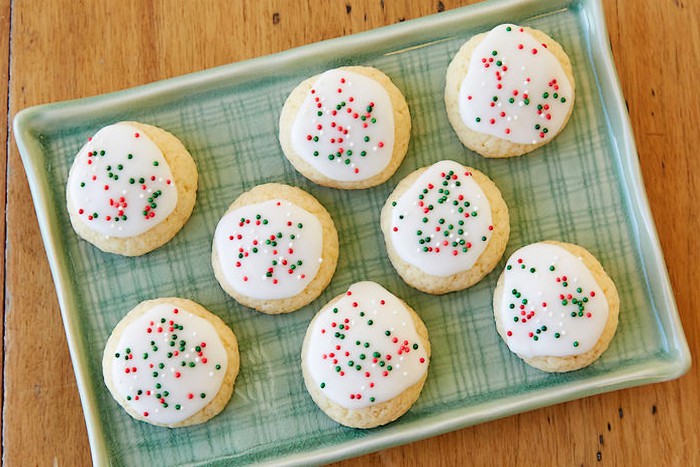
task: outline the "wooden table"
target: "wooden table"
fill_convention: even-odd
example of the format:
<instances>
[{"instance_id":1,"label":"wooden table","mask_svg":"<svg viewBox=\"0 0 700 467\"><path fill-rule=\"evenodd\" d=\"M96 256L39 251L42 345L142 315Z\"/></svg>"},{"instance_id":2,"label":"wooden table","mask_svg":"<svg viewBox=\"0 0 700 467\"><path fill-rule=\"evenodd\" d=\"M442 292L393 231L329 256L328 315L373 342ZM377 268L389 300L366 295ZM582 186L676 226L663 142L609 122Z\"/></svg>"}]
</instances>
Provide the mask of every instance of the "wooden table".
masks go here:
<instances>
[{"instance_id":1,"label":"wooden table","mask_svg":"<svg viewBox=\"0 0 700 467\"><path fill-rule=\"evenodd\" d=\"M9 465L85 465L91 462L86 432L55 293L22 165L6 119L27 106L109 92L278 51L324 39L362 31L456 7L473 1L365 0L291 2L258 0L239 5L234 2L156 1L0 0L0 63L0 101L9 104L0 126L9 154L1 161L7 214L0 221L6 245L4 260L3 392L3 460ZM700 349L700 314L693 304L694 280L700 279L700 220L695 203L700 185L700 159L695 143L700 134L700 95L695 67L700 63L700 0L604 0L613 53L634 128L645 182L685 331L694 354ZM700 374L696 365L680 380L609 393L518 415L348 461L362 465L458 464L494 465L700 465Z\"/></svg>"}]
</instances>

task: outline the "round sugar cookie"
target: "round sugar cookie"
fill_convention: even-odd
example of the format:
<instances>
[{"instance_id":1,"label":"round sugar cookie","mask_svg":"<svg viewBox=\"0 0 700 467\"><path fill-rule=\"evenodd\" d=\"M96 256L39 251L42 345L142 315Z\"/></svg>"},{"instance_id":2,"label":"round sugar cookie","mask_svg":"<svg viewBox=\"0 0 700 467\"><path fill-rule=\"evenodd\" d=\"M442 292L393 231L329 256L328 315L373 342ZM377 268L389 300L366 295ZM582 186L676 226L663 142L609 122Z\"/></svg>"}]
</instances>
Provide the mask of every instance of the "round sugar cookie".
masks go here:
<instances>
[{"instance_id":1,"label":"round sugar cookie","mask_svg":"<svg viewBox=\"0 0 700 467\"><path fill-rule=\"evenodd\" d=\"M333 69L303 81L290 93L281 112L279 138L284 154L301 174L320 185L344 189L360 189L375 186L384 182L394 173L401 163L407 151L411 127L410 113L404 97L388 76L376 69L369 67L352 66Z\"/></svg>"},{"instance_id":2,"label":"round sugar cookie","mask_svg":"<svg viewBox=\"0 0 700 467\"><path fill-rule=\"evenodd\" d=\"M139 256L158 248L173 238L189 219L195 203L198 178L196 165L188 151L176 137L163 129L137 122L120 122L102 128L84 145L76 156L69 173L66 190L67 206L71 223L78 235L103 251L128 256Z\"/></svg>"},{"instance_id":3,"label":"round sugar cookie","mask_svg":"<svg viewBox=\"0 0 700 467\"><path fill-rule=\"evenodd\" d=\"M303 376L307 390L318 407L332 419L343 425L356 428L371 428L389 423L407 412L419 396L426 379L430 356L430 344L426 327L418 315L404 302L376 283L367 281L353 284L347 292L334 298L319 311L310 323L304 339L301 358Z\"/></svg>"},{"instance_id":4,"label":"round sugar cookie","mask_svg":"<svg viewBox=\"0 0 700 467\"><path fill-rule=\"evenodd\" d=\"M115 327L106 344L102 361L104 381L112 396L133 418L159 426L174 428L203 423L222 411L230 399L239 369L239 355L236 337L229 327L220 319L195 302L180 298L161 298L142 302L129 312Z\"/></svg>"},{"instance_id":5,"label":"round sugar cookie","mask_svg":"<svg viewBox=\"0 0 700 467\"><path fill-rule=\"evenodd\" d=\"M281 184L272 183L258 186L240 196L233 202L217 225L212 246L212 263L216 277L225 292L242 304L268 314L278 314L294 311L306 305L319 296L329 283L335 271L339 252L338 236L332 219L324 207L312 196L301 189Z\"/></svg>"},{"instance_id":6,"label":"round sugar cookie","mask_svg":"<svg viewBox=\"0 0 700 467\"><path fill-rule=\"evenodd\" d=\"M510 349L531 366L547 372L564 372L576 370L591 364L606 350L617 329L620 300L615 285L596 258L584 248L574 244L546 241L525 246L513 253L498 281L493 300L494 312L497 330Z\"/></svg>"},{"instance_id":7,"label":"round sugar cookie","mask_svg":"<svg viewBox=\"0 0 700 467\"><path fill-rule=\"evenodd\" d=\"M381 215L381 226L390 261L400 276L412 287L431 294L442 294L467 288L475 284L493 270L505 251L510 231L508 208L497 186L483 173L450 160L443 160L430 166L416 170L401 181L385 203Z\"/></svg>"},{"instance_id":8,"label":"round sugar cookie","mask_svg":"<svg viewBox=\"0 0 700 467\"><path fill-rule=\"evenodd\" d=\"M463 45L449 65L446 78L445 99L448 118L461 142L470 149L486 157L496 158L517 156L530 152L550 141L563 130L572 112L575 94L575 82L569 58L560 45L540 30L503 23L486 33L476 35Z\"/></svg>"}]
</instances>

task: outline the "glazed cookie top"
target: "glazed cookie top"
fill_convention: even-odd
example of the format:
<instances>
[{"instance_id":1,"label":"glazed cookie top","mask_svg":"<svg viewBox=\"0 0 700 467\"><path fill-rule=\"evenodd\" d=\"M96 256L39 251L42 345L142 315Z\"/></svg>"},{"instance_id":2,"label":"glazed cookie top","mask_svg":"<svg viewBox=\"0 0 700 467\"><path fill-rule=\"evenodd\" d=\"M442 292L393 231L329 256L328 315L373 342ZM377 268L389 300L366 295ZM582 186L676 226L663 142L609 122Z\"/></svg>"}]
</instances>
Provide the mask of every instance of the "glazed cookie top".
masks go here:
<instances>
[{"instance_id":1,"label":"glazed cookie top","mask_svg":"<svg viewBox=\"0 0 700 467\"><path fill-rule=\"evenodd\" d=\"M586 353L592 349L603 332L608 318L609 308L606 297L590 270L586 267L582 259L560 246L546 243L535 243L519 249L509 258L504 275L500 310L495 311L506 336L506 343L512 351L525 358L545 356L566 357Z\"/></svg>"},{"instance_id":2,"label":"glazed cookie top","mask_svg":"<svg viewBox=\"0 0 700 467\"><path fill-rule=\"evenodd\" d=\"M359 409L390 400L421 380L427 370L428 358L415 327L412 316L401 301L381 286L373 282L366 281L353 284L342 298L329 304L319 312L309 331L310 339L304 361L311 377L326 397L335 403L350 409Z\"/></svg>"},{"instance_id":3,"label":"glazed cookie top","mask_svg":"<svg viewBox=\"0 0 700 467\"><path fill-rule=\"evenodd\" d=\"M203 409L217 394L224 379L228 362L226 350L214 326L206 320L183 309L163 303L155 306L132 322L125 328L116 346L112 368L112 377L115 388L130 408L155 423L170 424L181 422Z\"/></svg>"},{"instance_id":4,"label":"glazed cookie top","mask_svg":"<svg viewBox=\"0 0 700 467\"><path fill-rule=\"evenodd\" d=\"M467 73L460 87L459 96L459 109L462 120L472 130L501 138L514 143L525 144L535 144L547 141L554 137L565 123L573 101L573 89L559 60L548 50L546 45L539 42L523 28L510 24L503 24L488 32L472 53Z\"/></svg>"},{"instance_id":5,"label":"glazed cookie top","mask_svg":"<svg viewBox=\"0 0 700 467\"><path fill-rule=\"evenodd\" d=\"M429 166L402 195L398 200L392 202L390 239L399 256L405 261L429 274L437 276L447 276L471 269L487 246L493 231L491 207L483 190L473 178L470 169L454 161L444 160Z\"/></svg>"},{"instance_id":6,"label":"glazed cookie top","mask_svg":"<svg viewBox=\"0 0 700 467\"><path fill-rule=\"evenodd\" d=\"M177 205L177 192L170 168L158 146L142 132L127 123L118 123L101 128L78 153L68 178L68 189L77 218L92 229L108 237L133 237L144 233L166 218Z\"/></svg>"},{"instance_id":7,"label":"glazed cookie top","mask_svg":"<svg viewBox=\"0 0 700 467\"><path fill-rule=\"evenodd\" d=\"M224 215L217 226L214 240L225 280L239 293L257 299L283 299L301 293L317 274L322 260L323 238L323 228L317 217L292 202L280 198L240 207Z\"/></svg>"},{"instance_id":8,"label":"glazed cookie top","mask_svg":"<svg viewBox=\"0 0 700 467\"><path fill-rule=\"evenodd\" d=\"M291 137L293 148L300 157L325 176L338 181L360 181L378 174L387 167L391 159L394 145L394 113L389 94L381 84L370 77L343 69L333 69L319 75L298 111L292 126Z\"/></svg>"}]
</instances>

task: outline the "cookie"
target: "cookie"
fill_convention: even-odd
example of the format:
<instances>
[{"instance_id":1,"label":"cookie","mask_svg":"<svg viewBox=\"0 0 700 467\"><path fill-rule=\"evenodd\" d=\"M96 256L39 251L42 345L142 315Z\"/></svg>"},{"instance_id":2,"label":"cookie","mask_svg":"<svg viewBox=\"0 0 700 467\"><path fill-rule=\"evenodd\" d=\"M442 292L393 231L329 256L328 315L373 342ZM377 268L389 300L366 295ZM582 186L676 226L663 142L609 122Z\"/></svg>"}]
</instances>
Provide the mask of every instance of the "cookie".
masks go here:
<instances>
[{"instance_id":1,"label":"cookie","mask_svg":"<svg viewBox=\"0 0 700 467\"><path fill-rule=\"evenodd\" d=\"M301 189L281 184L272 183L258 186L240 196L233 202L216 227L212 250L212 263L217 280L225 292L242 304L268 314L278 314L294 311L306 305L319 296L329 283L335 271L338 257L338 236L332 219L324 207L312 196Z\"/></svg>"},{"instance_id":2,"label":"cookie","mask_svg":"<svg viewBox=\"0 0 700 467\"><path fill-rule=\"evenodd\" d=\"M591 364L606 350L617 329L620 300L615 285L594 256L582 247L573 244L547 241L528 245L513 253L498 281L493 300L494 312L497 330L510 349L531 366L547 372L564 372L576 370Z\"/></svg>"},{"instance_id":3,"label":"cookie","mask_svg":"<svg viewBox=\"0 0 700 467\"><path fill-rule=\"evenodd\" d=\"M426 379L430 356L430 344L426 327L418 315L408 305L375 282L359 282L352 285L347 292L334 298L319 311L310 323L304 339L301 358L304 381L309 394L323 412L342 425L358 428L371 428L389 423L407 412L419 396Z\"/></svg>"},{"instance_id":4,"label":"cookie","mask_svg":"<svg viewBox=\"0 0 700 467\"><path fill-rule=\"evenodd\" d=\"M442 294L467 288L475 284L493 270L504 253L510 230L508 209L497 186L483 173L450 160L443 160L430 166L416 170L401 181L387 200L381 212L381 227L390 261L400 276L412 287L431 294Z\"/></svg>"},{"instance_id":5,"label":"cookie","mask_svg":"<svg viewBox=\"0 0 700 467\"><path fill-rule=\"evenodd\" d=\"M104 381L112 396L133 418L159 426L174 428L203 423L222 411L230 399L239 369L239 355L236 337L224 322L195 302L180 298L162 298L142 302L129 312L115 327L106 344L103 357L103 373Z\"/></svg>"},{"instance_id":6,"label":"cookie","mask_svg":"<svg viewBox=\"0 0 700 467\"><path fill-rule=\"evenodd\" d=\"M549 142L563 130L572 112L575 94L575 83L570 60L560 45L540 30L503 23L489 32L477 35L464 44L449 65L446 78L445 99L448 118L461 142L470 149L486 157L496 158L518 156L531 151Z\"/></svg>"},{"instance_id":7,"label":"cookie","mask_svg":"<svg viewBox=\"0 0 700 467\"><path fill-rule=\"evenodd\" d=\"M66 190L67 208L72 226L79 236L106 252L129 256L139 256L158 248L173 238L189 219L195 203L198 178L196 165L188 151L175 136L157 127L135 122L120 122L100 129L82 148L76 156L69 173Z\"/></svg>"},{"instance_id":8,"label":"cookie","mask_svg":"<svg viewBox=\"0 0 700 467\"><path fill-rule=\"evenodd\" d=\"M374 68L353 66L330 70L306 80L295 88L286 101L281 113L279 138L284 154L301 174L318 184L329 187L345 189L360 189L375 186L384 182L394 173L401 163L407 151L411 127L411 120L408 107L402 93L385 74Z\"/></svg>"}]
</instances>

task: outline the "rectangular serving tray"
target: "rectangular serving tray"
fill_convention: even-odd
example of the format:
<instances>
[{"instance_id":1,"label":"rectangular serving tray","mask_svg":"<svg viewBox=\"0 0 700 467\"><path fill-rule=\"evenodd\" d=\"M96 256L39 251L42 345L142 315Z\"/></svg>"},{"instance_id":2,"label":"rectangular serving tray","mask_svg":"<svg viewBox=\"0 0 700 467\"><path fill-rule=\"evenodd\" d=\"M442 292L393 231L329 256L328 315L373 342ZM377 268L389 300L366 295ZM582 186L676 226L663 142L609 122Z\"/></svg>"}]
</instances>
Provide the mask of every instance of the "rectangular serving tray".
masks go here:
<instances>
[{"instance_id":1,"label":"rectangular serving tray","mask_svg":"<svg viewBox=\"0 0 700 467\"><path fill-rule=\"evenodd\" d=\"M600 0L492 1L102 96L30 108L16 114L14 132L26 170L59 301L85 415L95 465L257 463L294 464L323 463L390 447L504 416L602 392L678 377L689 368L690 359L645 193L632 132L612 59ZM511 211L511 236L505 256L525 244L549 238L581 244L598 257L617 285L622 300L618 332L607 352L592 367L566 374L547 374L529 367L508 351L495 331L490 301L501 266L472 289L439 297L419 293L402 282L388 262L378 222L380 207L400 179L417 168L448 157L484 171L500 188ZM305 391L299 366L301 342L310 318L324 303L358 280L376 280L417 309L429 329L434 353L422 396L407 414L389 426L363 431L341 427L319 411ZM108 334L124 314L143 299L177 295L198 301L234 328L240 342L241 368L232 400L222 413L202 426L169 430L134 421L113 401L101 379L101 356ZM198 200L191 220L169 244L141 258L127 258L103 253L74 235L66 214L64 189L70 164L86 138L108 123L131 119L159 126L177 135L194 156L201 174ZM507 160L487 160L462 147L447 121L443 100L446 66L466 39L505 21L541 29L563 45L572 61L577 86L574 113L564 132L551 143L529 155ZM396 174L379 188L345 192L317 186L298 175L282 155L277 138L279 112L287 95L301 80L332 67L355 64L374 66L388 74L407 97L414 123L408 155ZM209 262L212 235L218 219L236 196L257 184L274 181L298 186L312 193L328 208L339 230L341 252L337 271L328 289L309 306L286 316L266 316L243 307L222 293Z\"/></svg>"}]
</instances>

